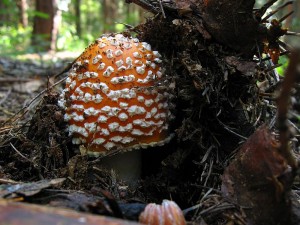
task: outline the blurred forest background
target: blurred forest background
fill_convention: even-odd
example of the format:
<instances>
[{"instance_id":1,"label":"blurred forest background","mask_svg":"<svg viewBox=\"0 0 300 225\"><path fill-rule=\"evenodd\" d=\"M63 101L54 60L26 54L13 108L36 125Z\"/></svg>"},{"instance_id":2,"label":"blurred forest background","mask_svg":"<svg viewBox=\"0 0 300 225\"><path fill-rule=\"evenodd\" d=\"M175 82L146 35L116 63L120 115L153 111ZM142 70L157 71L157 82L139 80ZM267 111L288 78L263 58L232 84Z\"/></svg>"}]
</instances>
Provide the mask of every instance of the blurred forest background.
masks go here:
<instances>
[{"instance_id":1,"label":"blurred forest background","mask_svg":"<svg viewBox=\"0 0 300 225\"><path fill-rule=\"evenodd\" d=\"M91 42L104 33L109 32L119 32L125 30L125 24L136 25L143 21L148 15L139 7L133 4L126 4L124 0L0 0L0 56L9 56L13 57L21 54L38 52L53 51L65 51L80 52Z\"/></svg>"},{"instance_id":2,"label":"blurred forest background","mask_svg":"<svg viewBox=\"0 0 300 225\"><path fill-rule=\"evenodd\" d=\"M122 31L126 28L124 24L128 24L134 26L142 22L151 15L139 7L133 4L126 4L124 0L0 0L0 56L4 56L15 57L26 53L45 52L51 51L55 52L59 51L80 52L91 42L103 33L110 32L118 32ZM300 0L296 0L294 4L276 14L276 17L280 18L287 12L293 10L294 12L290 18L286 20L284 26L289 28L293 31L300 32ZM276 3L275 7L282 4L287 1L280 0ZM266 2L258 0L258 6Z\"/></svg>"}]
</instances>

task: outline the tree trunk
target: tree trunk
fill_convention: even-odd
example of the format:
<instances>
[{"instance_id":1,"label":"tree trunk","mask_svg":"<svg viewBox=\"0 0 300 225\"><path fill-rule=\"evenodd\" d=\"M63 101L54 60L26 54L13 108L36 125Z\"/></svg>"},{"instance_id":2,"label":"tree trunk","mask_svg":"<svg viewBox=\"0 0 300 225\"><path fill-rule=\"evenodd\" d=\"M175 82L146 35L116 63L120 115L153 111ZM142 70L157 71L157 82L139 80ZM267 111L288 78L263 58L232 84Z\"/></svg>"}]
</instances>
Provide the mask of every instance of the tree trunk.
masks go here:
<instances>
[{"instance_id":1,"label":"tree trunk","mask_svg":"<svg viewBox=\"0 0 300 225\"><path fill-rule=\"evenodd\" d=\"M62 11L57 9L54 11L56 12L53 19L53 27L51 35L51 39L50 50L55 51L56 49L57 38L58 36L59 30L59 26L61 23L62 15Z\"/></svg>"},{"instance_id":2,"label":"tree trunk","mask_svg":"<svg viewBox=\"0 0 300 225\"><path fill-rule=\"evenodd\" d=\"M103 16L104 32L114 32L115 30L115 24L117 16L117 1L115 0L103 0L102 10Z\"/></svg>"},{"instance_id":3,"label":"tree trunk","mask_svg":"<svg viewBox=\"0 0 300 225\"><path fill-rule=\"evenodd\" d=\"M49 15L47 16L42 16L36 15L34 18L33 30L32 35L33 33L32 40L32 45L37 47L39 51L55 50L56 43L58 31L58 27L61 21L61 11L57 9L57 1L59 0L50 0L46 1L42 0L36 0L36 11L42 13Z\"/></svg>"},{"instance_id":4,"label":"tree trunk","mask_svg":"<svg viewBox=\"0 0 300 225\"><path fill-rule=\"evenodd\" d=\"M0 2L0 10L1 8L0 17L0 26L3 26L5 22L5 18L6 20L5 16L6 16L4 13L5 5L1 0Z\"/></svg>"},{"instance_id":5,"label":"tree trunk","mask_svg":"<svg viewBox=\"0 0 300 225\"><path fill-rule=\"evenodd\" d=\"M139 7L136 6L138 11L138 20L141 24L142 23L146 22L146 15L145 14L147 13L143 8Z\"/></svg>"},{"instance_id":6,"label":"tree trunk","mask_svg":"<svg viewBox=\"0 0 300 225\"><path fill-rule=\"evenodd\" d=\"M136 5L131 4L127 4L129 5L126 5L126 22L130 24L131 25L135 26L146 21L146 18L145 13L147 13L144 9Z\"/></svg>"},{"instance_id":7,"label":"tree trunk","mask_svg":"<svg viewBox=\"0 0 300 225\"><path fill-rule=\"evenodd\" d=\"M27 0L19 0L17 5L19 9L19 22L23 27L27 27L28 25L28 18L27 11L28 7Z\"/></svg>"},{"instance_id":8,"label":"tree trunk","mask_svg":"<svg viewBox=\"0 0 300 225\"><path fill-rule=\"evenodd\" d=\"M81 37L81 15L80 8L81 0L75 0L75 11L76 19L75 17L76 22L75 20L76 24L76 33L78 37Z\"/></svg>"},{"instance_id":9,"label":"tree trunk","mask_svg":"<svg viewBox=\"0 0 300 225\"><path fill-rule=\"evenodd\" d=\"M7 12L9 7L8 6L9 3L5 3L4 1L0 1L0 10L1 8L0 15L0 26L2 26L7 25L10 21L10 14Z\"/></svg>"},{"instance_id":10,"label":"tree trunk","mask_svg":"<svg viewBox=\"0 0 300 225\"><path fill-rule=\"evenodd\" d=\"M298 18L299 20L300 16L300 1L296 1L294 2L295 6L294 9L295 13L294 11L295 15L295 18ZM300 30L298 25L298 32Z\"/></svg>"}]
</instances>

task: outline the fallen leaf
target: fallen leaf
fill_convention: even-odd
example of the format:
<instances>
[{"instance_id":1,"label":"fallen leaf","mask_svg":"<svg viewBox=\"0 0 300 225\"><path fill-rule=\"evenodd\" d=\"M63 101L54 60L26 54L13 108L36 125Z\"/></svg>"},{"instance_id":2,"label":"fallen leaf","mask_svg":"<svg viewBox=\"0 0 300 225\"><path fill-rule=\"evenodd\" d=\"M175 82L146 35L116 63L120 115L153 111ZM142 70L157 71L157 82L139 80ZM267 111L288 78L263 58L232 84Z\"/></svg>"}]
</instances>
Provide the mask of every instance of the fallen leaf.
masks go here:
<instances>
[{"instance_id":1,"label":"fallen leaf","mask_svg":"<svg viewBox=\"0 0 300 225\"><path fill-rule=\"evenodd\" d=\"M291 186L293 178L291 169L284 157L279 153L278 149L279 145L275 138L265 126L262 126L244 143L234 159L226 169L222 177L222 194L244 208L250 224L266 224L270 225L281 224L289 224L290 215L290 203L289 199Z\"/></svg>"}]
</instances>

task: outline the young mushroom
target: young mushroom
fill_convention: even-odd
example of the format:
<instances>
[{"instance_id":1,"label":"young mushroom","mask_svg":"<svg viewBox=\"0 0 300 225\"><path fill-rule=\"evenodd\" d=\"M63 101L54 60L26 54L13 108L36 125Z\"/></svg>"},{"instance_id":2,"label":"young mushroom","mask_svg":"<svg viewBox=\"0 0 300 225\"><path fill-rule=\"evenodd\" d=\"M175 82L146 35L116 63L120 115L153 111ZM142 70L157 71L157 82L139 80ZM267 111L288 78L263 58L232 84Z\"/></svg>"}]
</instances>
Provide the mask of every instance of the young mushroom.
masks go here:
<instances>
[{"instance_id":1,"label":"young mushroom","mask_svg":"<svg viewBox=\"0 0 300 225\"><path fill-rule=\"evenodd\" d=\"M186 225L186 221L184 217L183 213L177 204L173 201L167 200L163 200L162 204L160 205L153 203L148 204L144 210L140 215L139 218L139 222L143 224L150 225Z\"/></svg>"},{"instance_id":2,"label":"young mushroom","mask_svg":"<svg viewBox=\"0 0 300 225\"><path fill-rule=\"evenodd\" d=\"M138 176L139 172L127 171L130 167L140 163L139 161L133 161L132 155L140 151L132 150L162 145L169 141L172 136L169 131L169 122L172 117L170 100L172 96L173 84L169 82L160 65L162 61L161 56L157 51L152 51L150 44L140 41L136 38L128 37L121 34L103 35L88 47L87 47L73 65L66 80L66 86L61 95L58 103L65 111L64 119L68 124L68 131L73 144L81 145L81 152L96 156L114 155L120 152L117 162L110 159L106 160L114 167L119 174L124 173L124 180L131 180L133 176ZM125 168L118 169L116 163ZM123 158L132 161L127 163ZM131 155L125 154L131 150Z\"/></svg>"}]
</instances>

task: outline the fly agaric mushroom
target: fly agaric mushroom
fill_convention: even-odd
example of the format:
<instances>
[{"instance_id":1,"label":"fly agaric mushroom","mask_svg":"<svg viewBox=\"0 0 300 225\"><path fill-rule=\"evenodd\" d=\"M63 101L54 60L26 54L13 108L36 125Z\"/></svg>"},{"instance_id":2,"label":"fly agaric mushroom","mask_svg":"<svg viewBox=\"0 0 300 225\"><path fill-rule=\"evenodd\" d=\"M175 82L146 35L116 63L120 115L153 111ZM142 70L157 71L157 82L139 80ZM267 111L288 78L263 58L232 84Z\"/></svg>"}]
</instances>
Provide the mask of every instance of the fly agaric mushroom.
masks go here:
<instances>
[{"instance_id":1,"label":"fly agaric mushroom","mask_svg":"<svg viewBox=\"0 0 300 225\"><path fill-rule=\"evenodd\" d=\"M144 210L140 215L139 218L139 222L143 224L152 225L186 225L186 222L183 213L177 204L173 201L167 200L163 200L162 204L160 205L153 203L148 204Z\"/></svg>"},{"instance_id":2,"label":"fly agaric mushroom","mask_svg":"<svg viewBox=\"0 0 300 225\"><path fill-rule=\"evenodd\" d=\"M136 149L162 145L169 141L172 136L169 132L169 121L173 116L170 110L170 101L174 85L167 80L160 65L162 61L161 56L157 51L152 51L149 43L141 42L136 38L128 37L121 34L103 35L90 45L78 58L73 65L66 80L66 86L61 95L58 103L65 111L64 119L68 124L68 131L72 139L72 143L80 145L89 155L109 155L113 153L130 151Z\"/></svg>"}]
</instances>

